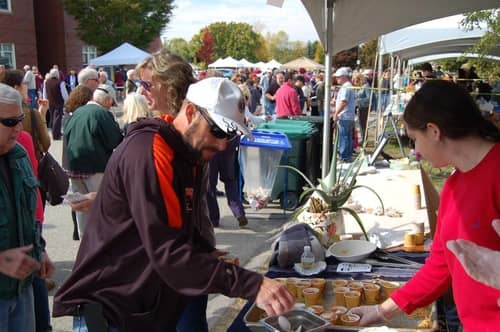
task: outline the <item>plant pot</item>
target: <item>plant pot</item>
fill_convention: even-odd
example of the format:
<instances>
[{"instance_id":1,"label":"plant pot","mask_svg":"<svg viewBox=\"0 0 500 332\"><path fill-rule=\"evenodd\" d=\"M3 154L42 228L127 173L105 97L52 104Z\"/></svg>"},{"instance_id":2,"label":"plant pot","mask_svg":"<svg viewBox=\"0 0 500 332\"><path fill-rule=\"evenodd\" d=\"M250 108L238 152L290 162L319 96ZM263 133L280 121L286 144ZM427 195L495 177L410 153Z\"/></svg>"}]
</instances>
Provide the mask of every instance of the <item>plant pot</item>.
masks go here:
<instances>
[{"instance_id":1,"label":"plant pot","mask_svg":"<svg viewBox=\"0 0 500 332\"><path fill-rule=\"evenodd\" d=\"M324 247L327 248L332 244L337 241L339 241L339 236L345 233L345 227L344 220L342 212L330 212L312 213L307 211L303 211L297 218L297 221L310 225L316 233L319 240Z\"/></svg>"}]
</instances>

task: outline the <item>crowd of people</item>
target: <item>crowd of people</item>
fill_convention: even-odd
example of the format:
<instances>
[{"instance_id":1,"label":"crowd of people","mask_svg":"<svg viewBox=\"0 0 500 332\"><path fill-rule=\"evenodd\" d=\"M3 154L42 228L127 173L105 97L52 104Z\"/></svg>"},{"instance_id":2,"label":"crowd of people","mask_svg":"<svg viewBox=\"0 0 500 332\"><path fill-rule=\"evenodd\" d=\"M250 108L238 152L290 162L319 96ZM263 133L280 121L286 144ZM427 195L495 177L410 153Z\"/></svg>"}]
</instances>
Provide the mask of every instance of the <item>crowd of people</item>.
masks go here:
<instances>
[{"instance_id":1,"label":"crowd of people","mask_svg":"<svg viewBox=\"0 0 500 332\"><path fill-rule=\"evenodd\" d=\"M64 75L54 66L43 80L36 67L25 66L24 70L9 69L0 73L0 204L5 212L0 224L0 309L1 331L51 331L46 283L54 268L45 249L43 230L45 194L37 185L37 163L50 146L50 140L63 140L63 166L69 177L72 191L84 195L70 204L75 214L76 235L81 241L72 273L55 293L53 316L73 315L73 330L136 331L209 331L205 313L209 294L216 293L252 300L269 315L280 315L291 309L295 300L283 284L241 267L223 251L216 249L214 228L219 226L220 215L216 197L218 179L224 182L228 203L241 228L249 223L245 216L237 155L240 135L252 136L246 121L248 116L285 117L300 115L322 115L325 97L328 92L331 117L339 132L339 157L346 162L351 161L355 140L354 129L357 118L365 138L368 113L377 103L372 87L375 78L373 71L341 67L334 70L332 91L325 91L323 73L270 70L259 76L242 68L230 80L213 71L201 79L194 78L191 66L175 54L161 50L126 72L120 71L120 82L111 82L106 72L90 67ZM362 325L388 320L396 311L410 312L435 300L452 284L460 318L466 329L500 325L497 302L500 298L499 285L491 274L497 273L500 247L497 234L500 202L498 198L500 183L494 172L500 160L499 129L484 118L466 85L434 79L445 74L422 66L422 83L417 75L411 83L415 92L402 115L408 134L415 141L415 150L437 167L452 165L457 169L446 183L441 196L438 226L429 258L417 275L382 304L351 309L362 316ZM378 104L388 107L391 96L390 72L381 76L383 93ZM111 110L119 101L122 90L123 86L124 127L120 128ZM473 254L482 255L484 262L478 266Z\"/></svg>"}]
</instances>

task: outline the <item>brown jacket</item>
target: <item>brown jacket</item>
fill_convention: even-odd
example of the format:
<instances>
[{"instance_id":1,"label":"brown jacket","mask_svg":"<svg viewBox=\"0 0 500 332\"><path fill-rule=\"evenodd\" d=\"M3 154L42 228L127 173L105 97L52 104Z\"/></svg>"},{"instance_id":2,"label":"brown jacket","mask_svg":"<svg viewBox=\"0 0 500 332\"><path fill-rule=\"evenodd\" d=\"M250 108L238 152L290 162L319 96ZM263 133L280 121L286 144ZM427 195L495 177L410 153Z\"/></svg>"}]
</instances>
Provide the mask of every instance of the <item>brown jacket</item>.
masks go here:
<instances>
[{"instance_id":1,"label":"brown jacket","mask_svg":"<svg viewBox=\"0 0 500 332\"><path fill-rule=\"evenodd\" d=\"M113 153L107 165L102 183L90 216L92 222L88 224L71 275L54 296L53 316L78 315L78 306L91 302L102 303L104 315L111 325L125 332L147 331L152 332L163 332L176 331L176 324L183 310L188 296L215 293L252 300L256 298L263 276L218 259L211 254L214 248L201 235L196 221L205 220L201 189L204 165L198 163L198 154L184 143L177 131L163 120L153 119L144 119L131 125L128 136Z\"/></svg>"},{"instance_id":2,"label":"brown jacket","mask_svg":"<svg viewBox=\"0 0 500 332\"><path fill-rule=\"evenodd\" d=\"M49 148L51 143L46 124L46 119L42 119L41 114L36 110L32 110L28 107L24 106L23 110L25 117L22 122L23 126L23 130L27 131L32 137L35 150L35 154L38 161L41 157L41 154L47 152Z\"/></svg>"}]
</instances>

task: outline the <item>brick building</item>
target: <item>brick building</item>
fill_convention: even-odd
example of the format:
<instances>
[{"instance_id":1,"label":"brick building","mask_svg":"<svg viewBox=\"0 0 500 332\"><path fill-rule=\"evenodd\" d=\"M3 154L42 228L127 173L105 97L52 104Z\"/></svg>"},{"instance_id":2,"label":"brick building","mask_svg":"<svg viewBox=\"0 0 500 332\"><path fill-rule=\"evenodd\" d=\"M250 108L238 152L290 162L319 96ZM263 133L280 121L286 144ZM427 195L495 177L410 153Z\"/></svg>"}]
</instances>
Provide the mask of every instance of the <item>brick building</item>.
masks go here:
<instances>
[{"instance_id":1,"label":"brick building","mask_svg":"<svg viewBox=\"0 0 500 332\"><path fill-rule=\"evenodd\" d=\"M48 72L54 63L65 72L73 68L77 71L85 65L91 59L99 55L95 46L87 45L78 38L76 30L77 22L73 17L65 13L62 0L0 0L0 64L6 62L10 67L22 68L25 64L38 65L42 73ZM159 36L150 46L150 50L157 50L161 45Z\"/></svg>"}]
</instances>

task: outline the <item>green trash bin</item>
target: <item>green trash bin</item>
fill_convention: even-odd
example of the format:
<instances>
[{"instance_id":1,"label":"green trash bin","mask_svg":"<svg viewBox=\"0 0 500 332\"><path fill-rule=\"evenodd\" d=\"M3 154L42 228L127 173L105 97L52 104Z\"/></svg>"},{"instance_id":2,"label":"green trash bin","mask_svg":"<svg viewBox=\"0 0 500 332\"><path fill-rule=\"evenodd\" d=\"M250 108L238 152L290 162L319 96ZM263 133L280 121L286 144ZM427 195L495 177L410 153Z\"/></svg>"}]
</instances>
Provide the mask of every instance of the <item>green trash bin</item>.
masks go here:
<instances>
[{"instance_id":1,"label":"green trash bin","mask_svg":"<svg viewBox=\"0 0 500 332\"><path fill-rule=\"evenodd\" d=\"M324 120L323 116L292 116L288 119L301 123L305 121L311 124L317 130L316 135L311 138L311 150L307 152L308 158L307 157L308 162L306 166L305 174L316 184L318 184L317 179L321 178L321 166L323 146L323 136ZM331 134L329 138L328 143L330 147L330 156L327 160L331 160L332 148L333 143L332 140L333 135ZM332 128L332 121L330 121L330 128Z\"/></svg>"},{"instance_id":2,"label":"green trash bin","mask_svg":"<svg viewBox=\"0 0 500 332\"><path fill-rule=\"evenodd\" d=\"M259 127L260 130L280 131L287 135L292 147L290 151L281 158L280 165L289 165L294 167L305 173L308 158L307 153L309 145L309 151L313 143L310 139L316 134L317 130L310 123L288 120L278 120L273 123L262 123ZM287 210L293 210L297 207L299 203L298 199L303 190L305 182L303 178L295 172L286 169L280 168L277 175L271 194L271 200L280 199L281 207ZM286 192L284 192L284 182L285 172L287 177L286 188Z\"/></svg>"}]
</instances>

